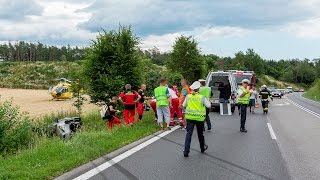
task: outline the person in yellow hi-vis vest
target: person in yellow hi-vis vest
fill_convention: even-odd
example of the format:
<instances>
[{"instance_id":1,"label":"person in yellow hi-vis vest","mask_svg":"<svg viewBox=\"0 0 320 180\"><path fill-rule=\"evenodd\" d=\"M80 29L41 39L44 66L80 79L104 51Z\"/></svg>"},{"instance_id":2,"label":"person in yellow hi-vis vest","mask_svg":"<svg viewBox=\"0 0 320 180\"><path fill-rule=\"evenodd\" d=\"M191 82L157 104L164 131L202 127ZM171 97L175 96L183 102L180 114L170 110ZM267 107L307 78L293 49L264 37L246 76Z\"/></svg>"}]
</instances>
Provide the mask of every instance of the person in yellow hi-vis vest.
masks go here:
<instances>
[{"instance_id":1,"label":"person in yellow hi-vis vest","mask_svg":"<svg viewBox=\"0 0 320 180\"><path fill-rule=\"evenodd\" d=\"M211 88L205 85L205 80L203 79L199 79L199 81L201 85L200 90L199 88L199 93L205 96L208 100L209 102L211 95L212 97L212 92ZM212 127L210 117L209 118L210 109L208 108L206 108L206 118L205 122L207 123L207 127L209 131L210 131Z\"/></svg>"},{"instance_id":2,"label":"person in yellow hi-vis vest","mask_svg":"<svg viewBox=\"0 0 320 180\"><path fill-rule=\"evenodd\" d=\"M204 153L205 151L208 147L205 143L204 135L203 134L204 126L204 122L206 118L206 107L209 108L212 106L205 96L199 94L199 89L201 85L200 82L196 81L189 87L192 91L192 93L186 96L186 98L183 103L183 107L185 107L185 116L187 123L186 129L187 131L185 142L184 154L184 158L189 156L191 142L194 126L198 127L197 128L197 132L200 145L201 153Z\"/></svg>"},{"instance_id":3,"label":"person in yellow hi-vis vest","mask_svg":"<svg viewBox=\"0 0 320 180\"><path fill-rule=\"evenodd\" d=\"M238 100L238 105L240 108L240 116L241 114L240 123L240 131L246 133L247 131L245 127L246 120L247 108L249 104L251 94L249 89L248 87L249 81L248 79L244 79L243 81L242 79L242 86L239 88L237 93L238 95L237 102Z\"/></svg>"},{"instance_id":4,"label":"person in yellow hi-vis vest","mask_svg":"<svg viewBox=\"0 0 320 180\"><path fill-rule=\"evenodd\" d=\"M167 124L167 126L166 130L171 130L169 122L170 122L170 108L168 107L171 107L171 98L167 85L167 80L165 79L161 79L160 82L160 86L154 89L154 92L156 100L156 108L158 119L158 123L162 131L164 128L164 120Z\"/></svg>"}]
</instances>

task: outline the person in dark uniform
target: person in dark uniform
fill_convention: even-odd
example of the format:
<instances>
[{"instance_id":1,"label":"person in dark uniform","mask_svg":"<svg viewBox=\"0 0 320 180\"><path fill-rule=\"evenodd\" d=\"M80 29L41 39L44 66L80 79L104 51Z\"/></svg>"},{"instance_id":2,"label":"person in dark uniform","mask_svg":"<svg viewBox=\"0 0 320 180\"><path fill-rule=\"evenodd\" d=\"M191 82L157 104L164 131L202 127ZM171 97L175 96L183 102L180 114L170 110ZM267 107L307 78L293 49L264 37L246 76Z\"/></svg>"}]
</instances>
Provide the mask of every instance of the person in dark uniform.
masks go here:
<instances>
[{"instance_id":1,"label":"person in dark uniform","mask_svg":"<svg viewBox=\"0 0 320 180\"><path fill-rule=\"evenodd\" d=\"M268 90L266 85L263 85L261 90L259 94L261 100L262 106L264 112L268 111L268 100L270 97L272 101L273 99L273 98L270 91Z\"/></svg>"},{"instance_id":2,"label":"person in dark uniform","mask_svg":"<svg viewBox=\"0 0 320 180\"><path fill-rule=\"evenodd\" d=\"M141 121L143 116L145 106L144 108L144 104L145 100L149 100L150 98L145 95L147 86L144 83L143 85L142 83L141 88L138 92L138 93L140 96L141 97L137 104L138 120L139 121Z\"/></svg>"}]
</instances>

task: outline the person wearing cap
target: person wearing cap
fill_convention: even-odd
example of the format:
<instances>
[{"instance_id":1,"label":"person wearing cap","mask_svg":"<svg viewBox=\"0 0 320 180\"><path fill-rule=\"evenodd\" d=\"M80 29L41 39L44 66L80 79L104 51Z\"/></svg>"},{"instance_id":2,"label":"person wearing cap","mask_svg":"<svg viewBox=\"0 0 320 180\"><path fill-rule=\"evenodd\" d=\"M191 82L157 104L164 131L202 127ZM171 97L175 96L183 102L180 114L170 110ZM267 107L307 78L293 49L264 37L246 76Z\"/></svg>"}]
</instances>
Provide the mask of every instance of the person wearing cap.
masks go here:
<instances>
[{"instance_id":1,"label":"person wearing cap","mask_svg":"<svg viewBox=\"0 0 320 180\"><path fill-rule=\"evenodd\" d=\"M187 131L185 142L184 154L184 158L189 156L191 142L194 126L198 127L197 128L197 132L200 145L201 153L204 153L205 151L208 147L205 143L204 135L203 134L204 126L204 122L206 118L206 108L210 108L212 106L211 105L207 98L199 93L199 90L201 86L200 82L196 81L189 87L192 89L192 93L186 96L184 103L183 101L183 106L185 109L185 116L187 123L186 129Z\"/></svg>"},{"instance_id":2,"label":"person wearing cap","mask_svg":"<svg viewBox=\"0 0 320 180\"><path fill-rule=\"evenodd\" d=\"M132 90L130 84L126 84L125 87L125 91L121 92L120 96L119 97L119 101L123 103L124 104L124 108L123 115L126 125L131 125L132 127L134 123L135 113L135 107L136 103L140 100L141 97L140 96L137 92Z\"/></svg>"},{"instance_id":3,"label":"person wearing cap","mask_svg":"<svg viewBox=\"0 0 320 180\"><path fill-rule=\"evenodd\" d=\"M238 99L237 97L238 103L239 108L240 106L240 116L241 114L240 123L240 131L243 132L247 132L246 128L245 127L247 111L247 108L249 104L251 94L248 85L249 85L249 81L248 79L244 79L243 81L242 79L242 85L239 89L237 93L238 95Z\"/></svg>"},{"instance_id":4,"label":"person wearing cap","mask_svg":"<svg viewBox=\"0 0 320 180\"><path fill-rule=\"evenodd\" d=\"M199 90L199 93L207 98L208 102L209 101L211 96L212 96L212 93L211 88L205 85L205 81L206 80L202 79L197 80L200 82L201 86ZM212 127L209 115L210 111L210 109L208 108L206 108L206 117L205 122L206 120L208 130L210 131Z\"/></svg>"},{"instance_id":5,"label":"person wearing cap","mask_svg":"<svg viewBox=\"0 0 320 180\"><path fill-rule=\"evenodd\" d=\"M266 85L264 85L260 88L262 88L259 94L261 101L262 107L264 111L268 110L268 106L267 108L268 105L267 105L269 97L272 101L273 99L273 98L270 91L268 90Z\"/></svg>"},{"instance_id":6,"label":"person wearing cap","mask_svg":"<svg viewBox=\"0 0 320 180\"><path fill-rule=\"evenodd\" d=\"M166 130L170 130L169 121L170 123L170 108L169 108L171 105L171 98L167 85L167 80L165 79L161 79L160 82L160 86L154 89L154 92L156 100L156 104L157 108L156 108L158 119L158 124L160 124L160 127L162 131L164 127L163 125L164 119L167 124L167 126Z\"/></svg>"}]
</instances>

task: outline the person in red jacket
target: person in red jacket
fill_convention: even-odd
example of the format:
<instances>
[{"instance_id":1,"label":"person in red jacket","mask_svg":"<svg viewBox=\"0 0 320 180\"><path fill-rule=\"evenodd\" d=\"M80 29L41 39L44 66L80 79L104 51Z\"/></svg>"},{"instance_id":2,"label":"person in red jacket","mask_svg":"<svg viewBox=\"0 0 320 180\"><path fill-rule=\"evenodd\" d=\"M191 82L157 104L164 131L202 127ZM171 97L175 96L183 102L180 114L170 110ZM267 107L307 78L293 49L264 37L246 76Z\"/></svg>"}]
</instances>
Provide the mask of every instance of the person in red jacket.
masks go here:
<instances>
[{"instance_id":1,"label":"person in red jacket","mask_svg":"<svg viewBox=\"0 0 320 180\"><path fill-rule=\"evenodd\" d=\"M182 119L182 111L180 107L179 106L179 99L177 95L177 93L174 89L172 85L169 85L169 95L170 93L172 100L171 98L172 103L171 101L172 106L170 108L170 126L174 126L175 124L174 120L175 114L175 112L178 118L180 122L181 120L182 122L183 117Z\"/></svg>"},{"instance_id":2,"label":"person in red jacket","mask_svg":"<svg viewBox=\"0 0 320 180\"><path fill-rule=\"evenodd\" d=\"M156 99L153 98L150 102L150 106L151 106L155 114L155 121L157 124L158 118L156 108Z\"/></svg>"},{"instance_id":3,"label":"person in red jacket","mask_svg":"<svg viewBox=\"0 0 320 180\"><path fill-rule=\"evenodd\" d=\"M129 84L125 85L125 91L121 92L119 99L124 105L124 109L123 113L124 119L126 124L129 125L133 126L134 122L135 114L135 106L136 104L140 99L141 98L137 92L131 90L131 86L132 85Z\"/></svg>"}]
</instances>

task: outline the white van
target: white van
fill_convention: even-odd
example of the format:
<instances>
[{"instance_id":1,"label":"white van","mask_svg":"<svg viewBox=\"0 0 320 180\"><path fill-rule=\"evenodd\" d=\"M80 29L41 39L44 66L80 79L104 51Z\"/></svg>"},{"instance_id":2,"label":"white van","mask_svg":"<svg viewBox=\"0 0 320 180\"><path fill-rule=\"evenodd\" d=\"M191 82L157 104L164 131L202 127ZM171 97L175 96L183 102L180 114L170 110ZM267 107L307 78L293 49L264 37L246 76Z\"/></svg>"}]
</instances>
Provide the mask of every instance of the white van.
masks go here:
<instances>
[{"instance_id":1,"label":"white van","mask_svg":"<svg viewBox=\"0 0 320 180\"><path fill-rule=\"evenodd\" d=\"M286 88L289 92L289 93L293 93L293 87L290 87L290 86Z\"/></svg>"},{"instance_id":2,"label":"white van","mask_svg":"<svg viewBox=\"0 0 320 180\"><path fill-rule=\"evenodd\" d=\"M231 105L231 112L233 113L235 109L236 96L237 90L237 84L234 76L231 72L217 71L215 72L210 72L207 77L206 80L206 85L210 87L213 95L210 100L212 107L217 109L220 108L220 103L227 101L229 101Z\"/></svg>"}]
</instances>

